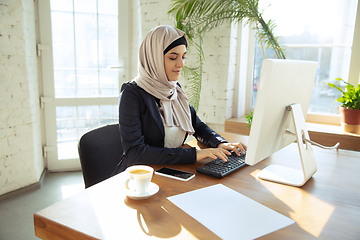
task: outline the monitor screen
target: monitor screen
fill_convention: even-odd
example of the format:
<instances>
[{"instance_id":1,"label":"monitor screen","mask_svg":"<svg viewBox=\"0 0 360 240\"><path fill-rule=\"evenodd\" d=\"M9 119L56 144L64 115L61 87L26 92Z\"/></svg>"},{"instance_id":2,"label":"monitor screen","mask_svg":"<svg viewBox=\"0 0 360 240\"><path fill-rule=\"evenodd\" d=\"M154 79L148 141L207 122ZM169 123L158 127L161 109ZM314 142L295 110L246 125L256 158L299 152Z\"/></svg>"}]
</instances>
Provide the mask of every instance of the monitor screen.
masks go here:
<instances>
[{"instance_id":1,"label":"monitor screen","mask_svg":"<svg viewBox=\"0 0 360 240\"><path fill-rule=\"evenodd\" d=\"M306 117L318 66L318 62L293 60L273 59L264 59L262 66L256 100L253 115L253 119L249 137L248 148L246 156L246 164L253 165L266 158L296 140L296 136L286 133L286 128L294 133L294 123L290 112L285 108L289 105L297 103L301 105L302 113L305 120Z\"/></svg>"}]
</instances>

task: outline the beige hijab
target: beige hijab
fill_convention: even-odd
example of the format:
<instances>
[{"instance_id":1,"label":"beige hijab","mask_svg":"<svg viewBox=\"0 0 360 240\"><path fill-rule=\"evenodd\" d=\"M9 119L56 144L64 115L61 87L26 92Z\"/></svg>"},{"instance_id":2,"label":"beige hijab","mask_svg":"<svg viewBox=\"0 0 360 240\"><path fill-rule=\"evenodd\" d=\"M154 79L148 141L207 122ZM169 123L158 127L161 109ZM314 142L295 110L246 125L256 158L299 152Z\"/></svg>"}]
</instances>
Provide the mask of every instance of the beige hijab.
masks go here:
<instances>
[{"instance_id":1,"label":"beige hijab","mask_svg":"<svg viewBox=\"0 0 360 240\"><path fill-rule=\"evenodd\" d=\"M172 82L168 80L165 72L164 61L164 51L172 42L185 35L185 33L171 26L158 26L153 29L147 34L140 47L139 54L139 74L133 81L147 92L160 100L160 111L167 126L172 127L179 127L190 134L195 133L191 123L191 117L188 98L185 93L174 81Z\"/></svg>"}]
</instances>

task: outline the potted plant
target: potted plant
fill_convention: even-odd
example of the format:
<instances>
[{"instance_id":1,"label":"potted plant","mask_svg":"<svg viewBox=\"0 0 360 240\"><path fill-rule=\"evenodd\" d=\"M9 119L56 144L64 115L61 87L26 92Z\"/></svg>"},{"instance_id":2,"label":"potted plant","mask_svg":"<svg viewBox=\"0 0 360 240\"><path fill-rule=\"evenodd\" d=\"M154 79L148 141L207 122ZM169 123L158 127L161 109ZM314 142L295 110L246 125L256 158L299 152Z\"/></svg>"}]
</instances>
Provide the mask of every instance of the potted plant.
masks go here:
<instances>
[{"instance_id":1,"label":"potted plant","mask_svg":"<svg viewBox=\"0 0 360 240\"><path fill-rule=\"evenodd\" d=\"M338 89L343 95L335 101L342 103L340 107L341 119L341 124L345 132L360 134L360 85L359 83L355 89L355 86L347 82L340 78L336 78L336 80L345 83L346 92L340 87L332 83L327 83L330 87Z\"/></svg>"}]
</instances>

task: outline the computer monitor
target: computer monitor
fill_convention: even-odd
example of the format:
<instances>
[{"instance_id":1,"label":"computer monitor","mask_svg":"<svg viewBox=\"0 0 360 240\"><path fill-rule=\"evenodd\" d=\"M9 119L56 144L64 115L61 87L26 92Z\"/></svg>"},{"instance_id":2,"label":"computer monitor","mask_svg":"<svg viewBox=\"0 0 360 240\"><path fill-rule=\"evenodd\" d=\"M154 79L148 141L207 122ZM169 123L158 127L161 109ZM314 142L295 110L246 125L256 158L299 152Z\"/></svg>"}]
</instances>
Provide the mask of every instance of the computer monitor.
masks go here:
<instances>
[{"instance_id":1,"label":"computer monitor","mask_svg":"<svg viewBox=\"0 0 360 240\"><path fill-rule=\"evenodd\" d=\"M310 61L287 60L277 59L265 59L263 61L253 115L253 119L249 137L248 148L245 161L249 165L253 165L266 158L293 142L297 140L299 148L300 157L302 162L302 169L294 169L278 165L270 165L258 173L259 178L284 184L295 186L302 186L317 170L315 160L310 143L303 143L303 137L309 139L308 132L306 128L305 121L307 113L317 69L318 63Z\"/></svg>"}]
</instances>

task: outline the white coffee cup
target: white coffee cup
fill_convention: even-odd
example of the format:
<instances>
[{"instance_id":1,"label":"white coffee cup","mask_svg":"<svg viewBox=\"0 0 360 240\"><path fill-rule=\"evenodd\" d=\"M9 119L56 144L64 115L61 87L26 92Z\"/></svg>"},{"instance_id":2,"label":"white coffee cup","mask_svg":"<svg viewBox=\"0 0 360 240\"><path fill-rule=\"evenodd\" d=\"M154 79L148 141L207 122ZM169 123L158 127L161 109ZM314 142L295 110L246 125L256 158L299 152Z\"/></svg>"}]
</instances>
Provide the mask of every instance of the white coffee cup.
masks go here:
<instances>
[{"instance_id":1,"label":"white coffee cup","mask_svg":"<svg viewBox=\"0 0 360 240\"><path fill-rule=\"evenodd\" d=\"M144 195L148 193L149 184L150 184L153 174L154 170L152 167L143 165L137 165L126 168L126 172L129 178L125 181L125 184L126 188L133 192L137 195Z\"/></svg>"}]
</instances>

